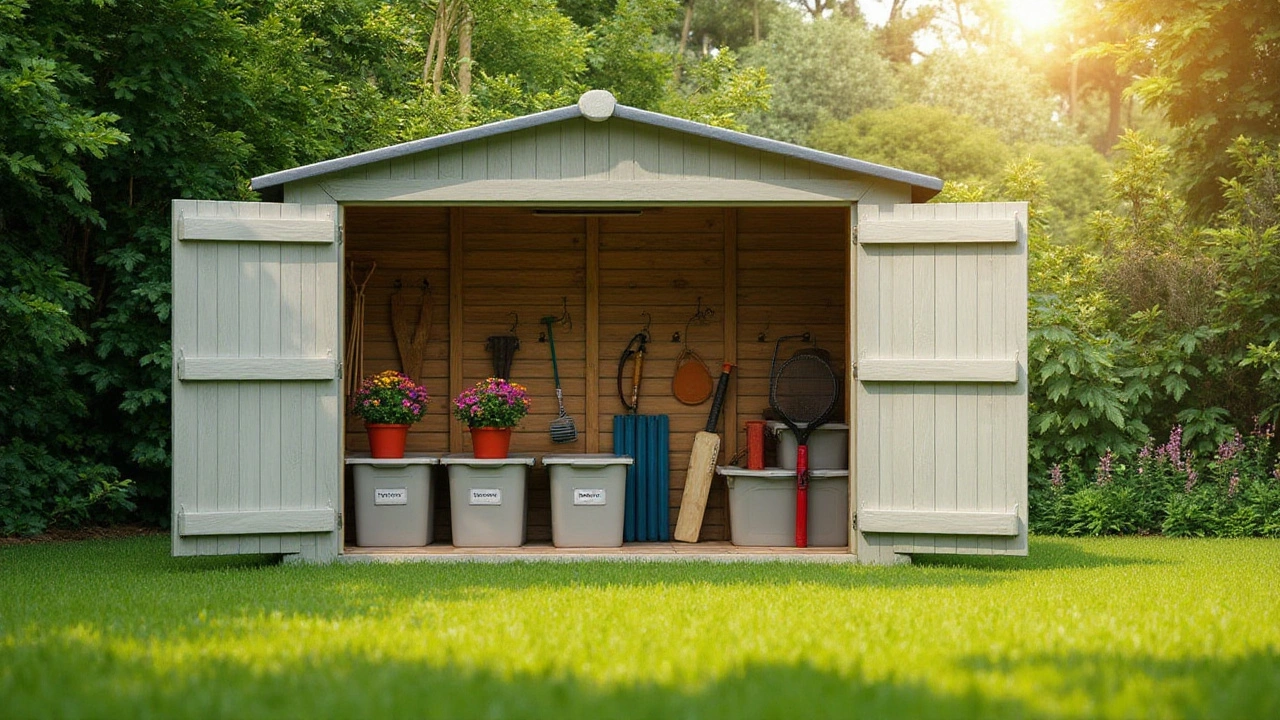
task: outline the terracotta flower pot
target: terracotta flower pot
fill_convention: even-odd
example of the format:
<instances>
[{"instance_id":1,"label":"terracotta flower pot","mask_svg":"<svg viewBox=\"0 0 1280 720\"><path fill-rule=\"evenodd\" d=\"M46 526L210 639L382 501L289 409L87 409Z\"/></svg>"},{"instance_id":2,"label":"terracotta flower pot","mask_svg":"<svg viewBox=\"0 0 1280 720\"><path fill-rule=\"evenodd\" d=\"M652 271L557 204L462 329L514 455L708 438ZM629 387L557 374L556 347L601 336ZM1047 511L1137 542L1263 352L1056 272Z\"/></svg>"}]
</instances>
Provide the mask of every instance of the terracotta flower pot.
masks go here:
<instances>
[{"instance_id":1,"label":"terracotta flower pot","mask_svg":"<svg viewBox=\"0 0 1280 720\"><path fill-rule=\"evenodd\" d=\"M470 427L474 454L477 459L504 459L508 457L512 432L512 428L478 427Z\"/></svg>"},{"instance_id":2,"label":"terracotta flower pot","mask_svg":"<svg viewBox=\"0 0 1280 720\"><path fill-rule=\"evenodd\" d=\"M371 457L388 459L403 458L406 445L409 424L384 424L366 423L365 427L369 438Z\"/></svg>"}]
</instances>

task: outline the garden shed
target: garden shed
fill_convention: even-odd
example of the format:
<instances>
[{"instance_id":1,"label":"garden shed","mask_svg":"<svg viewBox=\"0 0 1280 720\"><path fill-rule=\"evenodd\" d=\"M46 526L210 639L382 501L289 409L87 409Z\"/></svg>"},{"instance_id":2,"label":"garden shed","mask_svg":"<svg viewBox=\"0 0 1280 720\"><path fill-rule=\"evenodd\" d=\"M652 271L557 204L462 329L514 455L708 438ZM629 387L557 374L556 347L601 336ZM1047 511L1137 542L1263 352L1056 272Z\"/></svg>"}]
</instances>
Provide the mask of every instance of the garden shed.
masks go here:
<instances>
[{"instance_id":1,"label":"garden shed","mask_svg":"<svg viewBox=\"0 0 1280 720\"><path fill-rule=\"evenodd\" d=\"M449 398L493 372L490 337L518 336L510 376L528 387L536 406L514 436L512 451L535 454L610 451L613 416L625 413L617 388L619 358L639 330L649 330L638 411L669 416L669 523L675 524L692 437L707 422L707 405L685 405L671 396L672 374L686 345L714 371L723 361L736 366L723 409L721 464L729 464L747 444L743 423L768 407L770 360L778 336L804 333L829 353L845 387L835 419L849 424L849 546L833 551L861 562L898 563L917 553L1026 554L1027 529L1026 206L1020 203L926 204L943 186L938 179L619 105L606 91L590 91L575 105L261 176L252 185L269 202L173 201L173 550L176 555L267 553L318 561L353 553L345 456L368 448L360 424L345 417L346 337L353 310L351 279L374 269L364 289L363 370L402 369L390 310L393 294L413 292L430 309L420 367L408 369L434 395L430 413L410 433L409 450L439 454L469 450L466 428L449 415ZM546 427L557 414L548 343L540 341L543 317L556 316L554 339L568 413L579 425L575 444L552 444ZM535 545L551 538L545 471L538 467L529 487L528 540ZM710 493L698 547L724 547L730 522L721 485ZM437 493L435 540L448 544L447 493Z\"/></svg>"}]
</instances>

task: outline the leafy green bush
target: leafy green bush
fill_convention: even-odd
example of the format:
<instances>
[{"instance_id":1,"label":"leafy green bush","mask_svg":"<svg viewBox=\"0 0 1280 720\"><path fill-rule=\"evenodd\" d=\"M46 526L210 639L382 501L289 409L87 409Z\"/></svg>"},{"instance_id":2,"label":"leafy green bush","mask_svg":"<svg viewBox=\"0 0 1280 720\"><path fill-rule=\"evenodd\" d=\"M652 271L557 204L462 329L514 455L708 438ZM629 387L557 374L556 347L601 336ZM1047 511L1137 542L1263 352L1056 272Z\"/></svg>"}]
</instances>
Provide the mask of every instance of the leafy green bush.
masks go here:
<instances>
[{"instance_id":1,"label":"leafy green bush","mask_svg":"<svg viewBox=\"0 0 1280 720\"><path fill-rule=\"evenodd\" d=\"M1099 460L1091 477L1074 465L1053 465L1046 477L1033 480L1030 527L1037 532L1068 535L1145 534L1161 533L1172 536L1193 537L1280 536L1280 458L1273 447L1274 431L1270 424L1258 427L1246 437L1238 434L1220 444L1211 457L1202 460L1184 446L1184 430L1176 425L1167 442L1157 446L1151 439L1137 452L1123 457L1107 451Z\"/></svg>"}]
</instances>

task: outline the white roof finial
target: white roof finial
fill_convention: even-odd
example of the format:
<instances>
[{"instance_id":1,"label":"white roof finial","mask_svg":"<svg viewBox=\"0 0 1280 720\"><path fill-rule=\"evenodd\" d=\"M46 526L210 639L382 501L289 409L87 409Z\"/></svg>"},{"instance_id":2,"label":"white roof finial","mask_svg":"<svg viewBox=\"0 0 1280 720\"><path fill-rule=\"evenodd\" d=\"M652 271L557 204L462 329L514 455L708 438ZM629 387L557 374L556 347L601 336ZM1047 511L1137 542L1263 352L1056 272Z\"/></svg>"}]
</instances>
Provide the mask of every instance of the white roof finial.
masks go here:
<instances>
[{"instance_id":1,"label":"white roof finial","mask_svg":"<svg viewBox=\"0 0 1280 720\"><path fill-rule=\"evenodd\" d=\"M616 99L609 91L596 89L585 92L580 98L577 105L583 116L589 120L596 122L601 122L611 117L617 104Z\"/></svg>"}]
</instances>

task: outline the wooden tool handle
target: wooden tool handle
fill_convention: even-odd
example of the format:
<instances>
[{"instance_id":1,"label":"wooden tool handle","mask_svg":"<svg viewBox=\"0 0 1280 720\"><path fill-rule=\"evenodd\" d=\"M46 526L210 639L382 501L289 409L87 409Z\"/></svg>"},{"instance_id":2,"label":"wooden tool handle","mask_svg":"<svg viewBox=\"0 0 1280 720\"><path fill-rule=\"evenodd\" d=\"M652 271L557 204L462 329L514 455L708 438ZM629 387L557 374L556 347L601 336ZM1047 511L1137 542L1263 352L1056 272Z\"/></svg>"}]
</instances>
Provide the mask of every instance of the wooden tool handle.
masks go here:
<instances>
[{"instance_id":1,"label":"wooden tool handle","mask_svg":"<svg viewBox=\"0 0 1280 720\"><path fill-rule=\"evenodd\" d=\"M634 360L630 406L632 410L638 411L638 398L642 375L642 370L644 358L644 352L640 351L636 353Z\"/></svg>"},{"instance_id":2,"label":"wooden tool handle","mask_svg":"<svg viewBox=\"0 0 1280 720\"><path fill-rule=\"evenodd\" d=\"M721 411L726 393L733 365L725 362L722 366L722 372L719 379L705 431L715 433Z\"/></svg>"}]
</instances>

